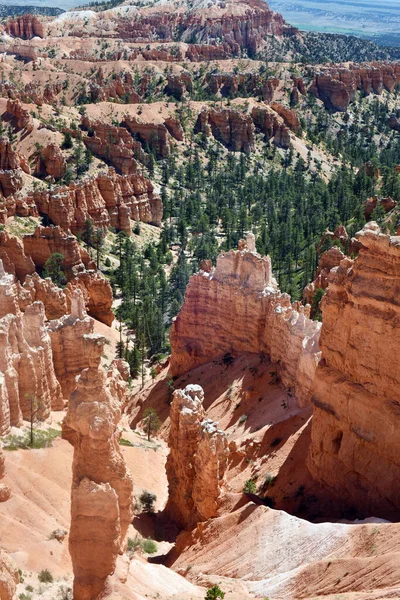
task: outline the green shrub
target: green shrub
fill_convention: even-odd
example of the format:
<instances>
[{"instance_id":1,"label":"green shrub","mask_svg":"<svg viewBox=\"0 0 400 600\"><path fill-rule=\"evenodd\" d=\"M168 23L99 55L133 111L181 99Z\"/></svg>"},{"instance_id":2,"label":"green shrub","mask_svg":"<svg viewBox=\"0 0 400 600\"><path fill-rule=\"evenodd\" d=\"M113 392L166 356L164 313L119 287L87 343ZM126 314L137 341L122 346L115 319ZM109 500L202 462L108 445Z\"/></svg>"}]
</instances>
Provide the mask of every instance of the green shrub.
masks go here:
<instances>
[{"instance_id":1,"label":"green shrub","mask_svg":"<svg viewBox=\"0 0 400 600\"><path fill-rule=\"evenodd\" d=\"M47 430L35 430L34 435L33 446L30 442L30 433L28 432L22 435L9 435L3 438L3 446L4 450L9 450L11 451L21 449L38 449L51 447L53 440L61 435L61 431L51 428Z\"/></svg>"},{"instance_id":2,"label":"green shrub","mask_svg":"<svg viewBox=\"0 0 400 600\"><path fill-rule=\"evenodd\" d=\"M154 503L157 498L156 495L146 490L144 490L140 496L139 499L143 507L143 511L146 512L153 512L154 508Z\"/></svg>"},{"instance_id":3,"label":"green shrub","mask_svg":"<svg viewBox=\"0 0 400 600\"><path fill-rule=\"evenodd\" d=\"M53 577L51 573L48 569L43 569L45 570L41 570L38 575L38 578L41 583L51 583L54 581Z\"/></svg>"},{"instance_id":4,"label":"green shrub","mask_svg":"<svg viewBox=\"0 0 400 600\"><path fill-rule=\"evenodd\" d=\"M218 585L214 585L214 586L208 589L205 596L205 600L216 600L219 598L223 599L225 595L225 593L220 589Z\"/></svg>"},{"instance_id":5,"label":"green shrub","mask_svg":"<svg viewBox=\"0 0 400 600\"><path fill-rule=\"evenodd\" d=\"M157 550L157 546L155 542L150 538L147 538L147 539L143 541L141 545L145 553L150 554L154 554Z\"/></svg>"},{"instance_id":6,"label":"green shrub","mask_svg":"<svg viewBox=\"0 0 400 600\"><path fill-rule=\"evenodd\" d=\"M257 490L255 481L252 479L250 479L246 481L243 488L243 493L246 493L255 494Z\"/></svg>"}]
</instances>

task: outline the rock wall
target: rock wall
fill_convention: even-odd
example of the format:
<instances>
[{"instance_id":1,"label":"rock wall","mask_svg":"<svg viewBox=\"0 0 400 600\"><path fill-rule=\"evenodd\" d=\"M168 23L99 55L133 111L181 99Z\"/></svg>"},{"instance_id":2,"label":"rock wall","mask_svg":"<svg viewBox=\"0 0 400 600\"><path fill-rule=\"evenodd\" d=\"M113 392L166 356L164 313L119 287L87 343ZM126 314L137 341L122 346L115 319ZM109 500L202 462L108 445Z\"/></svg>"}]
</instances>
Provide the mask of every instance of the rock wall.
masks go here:
<instances>
[{"instance_id":1,"label":"rock wall","mask_svg":"<svg viewBox=\"0 0 400 600\"><path fill-rule=\"evenodd\" d=\"M345 259L331 272L329 289L322 303L323 324L320 340L322 359L317 370L313 395L314 413L312 427L312 437L308 466L314 477L339 492L344 499L375 516L397 516L400 505L400 492L398 484L400 472L399 444L400 392L400 370L398 366L398 349L400 341L400 309L399 302L400 278L400 238L383 235L375 223L370 223L356 236L362 247L356 260Z\"/></svg>"},{"instance_id":2,"label":"rock wall","mask_svg":"<svg viewBox=\"0 0 400 600\"><path fill-rule=\"evenodd\" d=\"M221 494L226 490L225 473L228 453L226 437L217 424L206 418L203 405L204 395L203 389L197 385L189 385L183 390L178 390L174 392L170 413L169 453L166 466L169 488L169 495L167 505L165 510L169 517L183 528L189 528L200 522L216 516L219 508Z\"/></svg>"},{"instance_id":3,"label":"rock wall","mask_svg":"<svg viewBox=\"0 0 400 600\"><path fill-rule=\"evenodd\" d=\"M8 21L6 24L6 30L9 35L26 40L32 39L34 37L44 38L43 26L39 19L35 16L30 14L24 14Z\"/></svg>"},{"instance_id":4,"label":"rock wall","mask_svg":"<svg viewBox=\"0 0 400 600\"><path fill-rule=\"evenodd\" d=\"M225 109L205 108L199 114L195 125L194 132L197 133L201 132L207 135L211 134L229 150L234 151L252 152L255 148L254 131L254 125L250 115L234 109Z\"/></svg>"},{"instance_id":5,"label":"rock wall","mask_svg":"<svg viewBox=\"0 0 400 600\"><path fill-rule=\"evenodd\" d=\"M0 549L0 596L1 600L14 600L18 583L20 578L18 570L14 562L5 552Z\"/></svg>"},{"instance_id":6,"label":"rock wall","mask_svg":"<svg viewBox=\"0 0 400 600\"><path fill-rule=\"evenodd\" d=\"M44 420L49 416L51 408L56 410L65 406L60 385L57 381L53 365L51 341L45 326L45 316L44 305L40 302L36 302L26 307L24 314L20 310L18 300L18 288L13 275L6 275L0 260L0 435L6 434L13 425L17 426L21 424L22 418L29 419L31 398L36 398L39 402L38 420Z\"/></svg>"},{"instance_id":7,"label":"rock wall","mask_svg":"<svg viewBox=\"0 0 400 600\"><path fill-rule=\"evenodd\" d=\"M400 82L400 65L396 63L390 63L377 62L369 64L352 64L348 67L342 66L325 68L315 74L314 80L310 89L316 96L322 100L327 108L342 111L346 111L349 104L355 100L357 91L362 91L368 95L372 93L379 94L384 90L393 91Z\"/></svg>"},{"instance_id":8,"label":"rock wall","mask_svg":"<svg viewBox=\"0 0 400 600\"><path fill-rule=\"evenodd\" d=\"M74 431L73 478L71 500L71 523L69 546L74 572L74 600L94 600L101 592L107 577L114 572L118 553L122 550L127 530L133 516L133 482L120 451L118 426L121 415L121 403L115 390L115 381L117 377L115 370L111 371L108 377L104 369L93 367L84 370L78 379L77 386L70 399L66 421L66 425Z\"/></svg>"},{"instance_id":9,"label":"rock wall","mask_svg":"<svg viewBox=\"0 0 400 600\"><path fill-rule=\"evenodd\" d=\"M5 473L5 458L3 450L0 449L0 499L0 503L7 501L11 495L11 491L9 487L5 484L1 482L4 477ZM1 580L1 571L0 573L0 582ZM0 598L2 598L1 594ZM1 586L0 591L1 593Z\"/></svg>"},{"instance_id":10,"label":"rock wall","mask_svg":"<svg viewBox=\"0 0 400 600\"><path fill-rule=\"evenodd\" d=\"M299 303L291 304L290 296L280 292L272 275L270 257L262 257L254 251L254 237L248 237L248 249L219 254L216 267L211 273L201 271L191 277L186 291L184 305L172 326L170 336L172 352L170 365L173 376L181 374L201 364L223 357L226 353L261 352L270 355L272 361L277 362L283 384L294 388L301 402L309 402L310 391L319 357L318 337L321 325L309 319L309 311Z\"/></svg>"},{"instance_id":11,"label":"rock wall","mask_svg":"<svg viewBox=\"0 0 400 600\"><path fill-rule=\"evenodd\" d=\"M106 230L111 226L118 230L123 230L130 234L130 219L141 221L160 226L162 217L162 203L160 198L154 191L152 183L145 177L137 173L125 176L117 175L114 169L109 169L107 173L101 173L78 184L71 184L67 187L59 187L49 191L35 191L26 198L27 203L36 205L40 213L47 215L55 225L59 225L64 229L69 229L73 232L83 231L87 218L91 220L94 226Z\"/></svg>"}]
</instances>

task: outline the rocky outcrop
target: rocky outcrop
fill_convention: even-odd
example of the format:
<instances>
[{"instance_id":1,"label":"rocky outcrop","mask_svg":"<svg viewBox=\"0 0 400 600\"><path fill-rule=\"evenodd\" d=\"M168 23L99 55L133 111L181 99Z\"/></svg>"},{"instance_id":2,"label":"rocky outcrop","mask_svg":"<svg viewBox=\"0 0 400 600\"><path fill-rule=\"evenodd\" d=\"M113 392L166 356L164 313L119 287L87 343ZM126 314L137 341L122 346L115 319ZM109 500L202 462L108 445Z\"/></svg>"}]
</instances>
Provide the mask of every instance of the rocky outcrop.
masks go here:
<instances>
[{"instance_id":1,"label":"rocky outcrop","mask_svg":"<svg viewBox=\"0 0 400 600\"><path fill-rule=\"evenodd\" d=\"M300 120L298 115L296 111L287 107L280 103L276 102L271 102L270 107L273 110L280 116L282 117L285 124L288 127L297 135L300 133L301 129Z\"/></svg>"},{"instance_id":2,"label":"rocky outcrop","mask_svg":"<svg viewBox=\"0 0 400 600\"><path fill-rule=\"evenodd\" d=\"M32 275L26 275L22 290L20 288L19 301L19 306L24 313L25 308L34 302L39 301L43 303L45 308L46 319L49 320L59 319L68 313L68 304L67 297L64 291L55 285L49 278L43 279L36 273Z\"/></svg>"},{"instance_id":3,"label":"rocky outcrop","mask_svg":"<svg viewBox=\"0 0 400 600\"><path fill-rule=\"evenodd\" d=\"M2 261L4 269L7 273L16 275L19 281L23 282L26 276L35 273L35 265L31 258L25 254L24 246L21 240L15 236L10 235L5 231L0 231L0 258Z\"/></svg>"},{"instance_id":4,"label":"rocky outcrop","mask_svg":"<svg viewBox=\"0 0 400 600\"><path fill-rule=\"evenodd\" d=\"M357 91L362 91L367 95L372 93L379 94L384 90L393 91L400 82L400 65L395 63L374 62L370 64L352 64L348 67L328 67L315 74L314 80L310 89L316 96L322 100L327 108L340 111L346 111L350 102L354 102Z\"/></svg>"},{"instance_id":5,"label":"rocky outcrop","mask_svg":"<svg viewBox=\"0 0 400 600\"><path fill-rule=\"evenodd\" d=\"M5 27L8 34L12 36L26 40L30 40L34 37L44 38L43 26L39 19L35 16L30 14L24 14L8 21Z\"/></svg>"},{"instance_id":6,"label":"rocky outcrop","mask_svg":"<svg viewBox=\"0 0 400 600\"><path fill-rule=\"evenodd\" d=\"M26 307L24 314L20 311L18 301L18 288L13 275L6 275L0 260L0 419L0 435L7 433L12 425L19 426L22 418L29 419L31 411L31 403L32 399L38 400L38 409L37 418L42 421L49 416L51 408L57 409L64 404L61 389L55 375L52 358L51 341L45 326L45 316L44 305L40 302L36 302Z\"/></svg>"},{"instance_id":7,"label":"rocky outcrop","mask_svg":"<svg viewBox=\"0 0 400 600\"><path fill-rule=\"evenodd\" d=\"M324 252L320 257L317 271L314 281L306 286L303 291L303 298L305 302L311 305L313 304L313 300L315 293L318 289L326 290L328 286L328 279L330 272L334 267L338 267L345 256L343 252L338 247L334 246L332 248Z\"/></svg>"},{"instance_id":8,"label":"rocky outcrop","mask_svg":"<svg viewBox=\"0 0 400 600\"><path fill-rule=\"evenodd\" d=\"M113 295L110 283L102 274L94 270L82 271L67 283L66 292L68 298L72 291L78 289L82 292L88 314L99 321L111 327L114 318L114 314L112 310Z\"/></svg>"},{"instance_id":9,"label":"rocky outcrop","mask_svg":"<svg viewBox=\"0 0 400 600\"><path fill-rule=\"evenodd\" d=\"M181 100L184 95L187 91L190 92L192 91L192 81L191 74L187 71L182 71L178 74L169 73L167 76L167 84L165 88L165 92L170 95L176 98L177 100Z\"/></svg>"},{"instance_id":10,"label":"rocky outcrop","mask_svg":"<svg viewBox=\"0 0 400 600\"><path fill-rule=\"evenodd\" d=\"M397 204L395 200L390 197L383 198L379 198L377 195L373 197L369 198L365 201L364 206L364 214L367 220L369 219L377 206L383 207L382 208L386 214L395 208Z\"/></svg>"},{"instance_id":11,"label":"rocky outcrop","mask_svg":"<svg viewBox=\"0 0 400 600\"><path fill-rule=\"evenodd\" d=\"M13 600L15 597L16 591L20 578L17 567L14 562L4 551L0 549L0 596L1 600Z\"/></svg>"},{"instance_id":12,"label":"rocky outcrop","mask_svg":"<svg viewBox=\"0 0 400 600\"><path fill-rule=\"evenodd\" d=\"M169 497L165 511L168 516L182 528L190 528L200 522L217 516L221 495L226 489L225 473L228 453L226 435L219 429L217 424L206 418L203 405L204 395L203 389L197 385L189 385L183 390L178 390L174 392L170 410L170 424L169 442L170 450L166 466L169 488Z\"/></svg>"},{"instance_id":13,"label":"rocky outcrop","mask_svg":"<svg viewBox=\"0 0 400 600\"><path fill-rule=\"evenodd\" d=\"M47 261L53 253L59 253L64 256L62 268L68 280L76 275L88 269L92 270L96 268L95 264L91 259L87 251L80 246L76 237L65 231L60 226L49 226L49 227L37 226L33 234L23 236L23 246L25 254L33 261L34 265L40 269L44 268Z\"/></svg>"},{"instance_id":14,"label":"rocky outcrop","mask_svg":"<svg viewBox=\"0 0 400 600\"><path fill-rule=\"evenodd\" d=\"M76 378L84 369L89 368L97 369L100 364L104 343L104 338L94 333L94 320L86 314L84 299L80 290L75 290L71 293L70 302L70 313L57 320L51 321L48 325L48 329L51 340L54 370L61 387L64 398L68 399L76 386Z\"/></svg>"},{"instance_id":15,"label":"rocky outcrop","mask_svg":"<svg viewBox=\"0 0 400 600\"><path fill-rule=\"evenodd\" d=\"M232 151L253 152L255 147L254 136L254 125L250 115L234 109L227 109L205 108L199 114L195 125L194 132L199 133L210 134L227 148Z\"/></svg>"},{"instance_id":16,"label":"rocky outcrop","mask_svg":"<svg viewBox=\"0 0 400 600\"><path fill-rule=\"evenodd\" d=\"M273 139L275 145L286 149L290 147L290 133L288 129L281 118L277 116L277 113L268 107L253 107L251 114L256 130L264 134L267 140Z\"/></svg>"},{"instance_id":17,"label":"rocky outcrop","mask_svg":"<svg viewBox=\"0 0 400 600\"><path fill-rule=\"evenodd\" d=\"M125 115L122 121L122 125L133 135L139 140L142 145L147 145L160 158L165 158L169 155L171 147L171 140L168 130L164 124L158 124L150 122L143 122L140 118L129 115Z\"/></svg>"},{"instance_id":18,"label":"rocky outcrop","mask_svg":"<svg viewBox=\"0 0 400 600\"><path fill-rule=\"evenodd\" d=\"M254 238L249 237L248 248L240 251L231 251L218 256L216 269L210 273L202 271L191 277L186 291L184 304L172 326L170 336L172 352L170 364L172 375L179 375L211 360L223 357L227 352L233 355L243 352L265 353L270 356L272 361L276 362L284 385L294 388L301 402L308 403L310 390L319 356L318 338L321 325L309 319L309 310L298 303L291 304L290 296L280 293L272 275L270 259L255 253Z\"/></svg>"},{"instance_id":19,"label":"rocky outcrop","mask_svg":"<svg viewBox=\"0 0 400 600\"><path fill-rule=\"evenodd\" d=\"M23 184L22 171L29 173L30 172L29 165L25 158L13 149L9 140L5 135L0 138L0 197L8 198L8 197L22 189Z\"/></svg>"},{"instance_id":20,"label":"rocky outcrop","mask_svg":"<svg viewBox=\"0 0 400 600\"><path fill-rule=\"evenodd\" d=\"M87 219L91 219L93 226L106 230L111 226L118 230L130 231L130 219L141 221L160 226L162 217L162 203L160 197L154 193L153 186L149 179L138 173L124 176L116 174L114 169L109 169L107 173L101 173L80 183L31 193L25 200L28 205L34 204L42 214L47 215L55 225L59 225L64 229L69 229L75 233L83 230Z\"/></svg>"},{"instance_id":21,"label":"rocky outcrop","mask_svg":"<svg viewBox=\"0 0 400 600\"><path fill-rule=\"evenodd\" d=\"M170 116L165 120L164 124L171 136L177 140L178 141L183 141L184 139L184 131L182 126L180 122L177 118Z\"/></svg>"},{"instance_id":22,"label":"rocky outcrop","mask_svg":"<svg viewBox=\"0 0 400 600\"><path fill-rule=\"evenodd\" d=\"M62 179L66 172L66 161L59 147L55 144L50 144L39 151L37 157L35 169L35 175L41 177L46 177L48 176L56 180Z\"/></svg>"},{"instance_id":23,"label":"rocky outcrop","mask_svg":"<svg viewBox=\"0 0 400 600\"><path fill-rule=\"evenodd\" d=\"M136 157L145 163L145 155L139 142L135 140L125 127L121 127L109 124L99 120L91 120L87 117L82 117L82 126L89 131L89 135L83 138L83 142L91 152L113 166L120 173L124 175L136 173L137 169Z\"/></svg>"},{"instance_id":24,"label":"rocky outcrop","mask_svg":"<svg viewBox=\"0 0 400 600\"><path fill-rule=\"evenodd\" d=\"M83 371L78 380L76 388L70 398L66 425L74 431L73 443L74 447L73 476L71 500L71 523L69 545L74 574L74 599L79 600L89 600L97 598L103 589L106 578L114 572L118 554L123 548L126 533L133 516L133 482L120 450L118 425L121 417L121 409L120 402L114 388L116 375L115 371L111 371L109 378L103 369L92 367Z\"/></svg>"},{"instance_id":25,"label":"rocky outcrop","mask_svg":"<svg viewBox=\"0 0 400 600\"><path fill-rule=\"evenodd\" d=\"M5 457L3 452L0 448L0 503L7 501L11 495L11 491L8 485L1 482L4 477L5 473ZM0 582L1 580L1 569L0 571ZM0 594L1 592L1 583L0 585ZM1 564L1 557L0 562Z\"/></svg>"},{"instance_id":26,"label":"rocky outcrop","mask_svg":"<svg viewBox=\"0 0 400 600\"><path fill-rule=\"evenodd\" d=\"M27 134L33 132L33 121L31 116L28 110L23 107L19 99L15 99L9 98L7 102L6 115L4 116L11 118L11 123L18 131L25 130Z\"/></svg>"},{"instance_id":27,"label":"rocky outcrop","mask_svg":"<svg viewBox=\"0 0 400 600\"><path fill-rule=\"evenodd\" d=\"M322 302L323 324L320 341L322 359L317 369L312 401L314 405L311 446L307 465L314 477L340 493L341 497L353 505L362 507L367 514L390 517L397 514L400 506L400 494L398 483L400 471L399 447L400 381L397 349L400 331L400 311L397 292L400 279L400 238L382 234L376 224L371 222L356 236L362 246L356 260L345 259L331 273L328 292Z\"/></svg>"}]
</instances>

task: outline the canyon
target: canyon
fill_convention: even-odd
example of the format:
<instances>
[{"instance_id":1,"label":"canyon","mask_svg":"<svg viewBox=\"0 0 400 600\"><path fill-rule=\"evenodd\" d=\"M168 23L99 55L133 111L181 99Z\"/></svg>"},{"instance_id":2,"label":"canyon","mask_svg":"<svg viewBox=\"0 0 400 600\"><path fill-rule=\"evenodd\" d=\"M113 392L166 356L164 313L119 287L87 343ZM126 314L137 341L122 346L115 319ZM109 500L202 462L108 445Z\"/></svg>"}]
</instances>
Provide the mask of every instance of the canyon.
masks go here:
<instances>
[{"instance_id":1,"label":"canyon","mask_svg":"<svg viewBox=\"0 0 400 600\"><path fill-rule=\"evenodd\" d=\"M213 593L230 600L359 600L400 597L398 416L400 403L397 349L399 341L400 213L399 64L390 51L359 40L309 35L290 25L263 0L203 0L134 4L125 0L49 15L15 15L0 26L0 600L146 600L201 600Z\"/></svg>"}]
</instances>

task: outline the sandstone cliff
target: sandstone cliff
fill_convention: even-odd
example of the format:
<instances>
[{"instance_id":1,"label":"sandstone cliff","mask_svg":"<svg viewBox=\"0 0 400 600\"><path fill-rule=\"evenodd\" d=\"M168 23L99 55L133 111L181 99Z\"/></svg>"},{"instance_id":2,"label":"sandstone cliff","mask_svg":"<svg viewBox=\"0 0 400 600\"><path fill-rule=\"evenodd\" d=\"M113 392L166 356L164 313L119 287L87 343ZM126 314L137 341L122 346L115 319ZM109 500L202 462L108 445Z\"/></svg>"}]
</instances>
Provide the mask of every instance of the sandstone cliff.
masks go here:
<instances>
[{"instance_id":1,"label":"sandstone cliff","mask_svg":"<svg viewBox=\"0 0 400 600\"><path fill-rule=\"evenodd\" d=\"M36 302L26 307L25 312L21 313L18 302L18 287L14 280L14 276L5 274L1 260L0 263L0 419L0 434L3 435L9 431L10 426L21 424L22 418L30 419L31 399L35 398L39 402L38 419L43 420L49 416L51 408L58 409L64 405L61 389L54 371L50 338L45 326L45 316L44 305L40 302Z\"/></svg>"},{"instance_id":2,"label":"sandstone cliff","mask_svg":"<svg viewBox=\"0 0 400 600\"><path fill-rule=\"evenodd\" d=\"M399 384L400 380L397 351L400 338L400 312L398 298L400 271L400 238L381 234L376 223L370 223L356 236L362 246L356 260L345 259L331 272L329 289L322 303L323 323L320 340L322 359L318 367L313 395L314 413L312 427L312 440L308 463L309 470L319 480L340 492L343 498L377 516L397 514L400 504L398 483L400 464L398 453L399 431L397 424L400 408Z\"/></svg>"},{"instance_id":3,"label":"sandstone cliff","mask_svg":"<svg viewBox=\"0 0 400 600\"><path fill-rule=\"evenodd\" d=\"M226 490L225 473L227 465L227 440L225 434L219 429L217 424L206 418L203 406L204 393L201 387L197 385L188 385L185 389L175 391L171 405L170 416L169 453L166 466L169 488L168 502L165 510L169 517L183 528L189 528L200 522L216 516L220 505L220 496Z\"/></svg>"},{"instance_id":4,"label":"sandstone cliff","mask_svg":"<svg viewBox=\"0 0 400 600\"><path fill-rule=\"evenodd\" d=\"M355 100L357 91L362 91L367 95L372 93L379 94L384 90L393 91L400 82L400 65L388 63L376 62L377 63L354 64L350 64L349 67L342 66L328 67L323 69L315 75L314 80L310 89L316 96L322 100L327 108L342 111L346 111L349 104Z\"/></svg>"},{"instance_id":5,"label":"sandstone cliff","mask_svg":"<svg viewBox=\"0 0 400 600\"><path fill-rule=\"evenodd\" d=\"M59 225L64 229L69 229L73 232L81 231L84 227L87 219L91 220L94 226L105 230L111 226L118 230L130 231L130 219L160 225L162 217L162 203L160 198L154 191L152 183L143 175L136 173L124 176L116 174L114 169L109 169L107 173L101 173L97 176L86 180L81 183L55 188L49 191L35 191L26 198L27 204L35 204L41 213L47 215L55 225Z\"/></svg>"},{"instance_id":6,"label":"sandstone cliff","mask_svg":"<svg viewBox=\"0 0 400 600\"><path fill-rule=\"evenodd\" d=\"M254 151L255 146L254 135L254 125L250 115L234 109L227 109L205 108L199 114L195 125L194 132L197 133L201 132L207 135L212 134L219 141L231 151L236 151L250 152Z\"/></svg>"},{"instance_id":7,"label":"sandstone cliff","mask_svg":"<svg viewBox=\"0 0 400 600\"><path fill-rule=\"evenodd\" d=\"M230 353L251 352L268 354L278 367L284 385L294 387L301 402L308 402L315 371L319 357L318 337L321 325L308 319L308 310L298 303L292 305L288 294L281 294L272 275L270 257L262 257L254 251L254 239L250 237L248 241L248 249L227 252L218 256L216 269L210 273L203 271L191 277L186 291L184 305L172 326L170 336L172 352L171 359L171 371L173 375L181 374L197 366Z\"/></svg>"},{"instance_id":8,"label":"sandstone cliff","mask_svg":"<svg viewBox=\"0 0 400 600\"><path fill-rule=\"evenodd\" d=\"M118 424L121 417L121 406L117 395L114 390L116 374L113 370L108 378L104 370L93 367L84 370L77 382L77 386L70 399L66 423L74 432L74 446L73 477L71 503L71 524L69 544L74 573L74 600L94 600L102 590L107 577L114 572L118 553L122 550L127 530L133 515L133 485L131 476L125 465L119 446L119 437Z\"/></svg>"}]
</instances>

